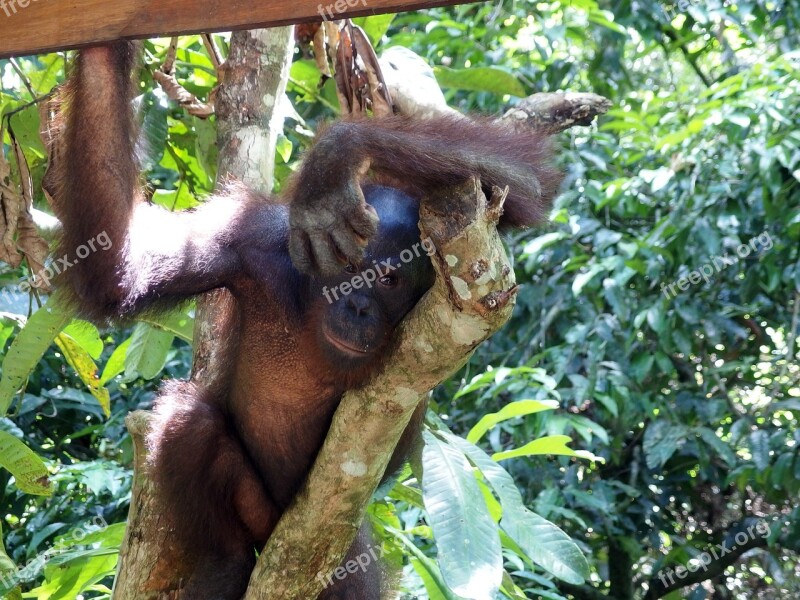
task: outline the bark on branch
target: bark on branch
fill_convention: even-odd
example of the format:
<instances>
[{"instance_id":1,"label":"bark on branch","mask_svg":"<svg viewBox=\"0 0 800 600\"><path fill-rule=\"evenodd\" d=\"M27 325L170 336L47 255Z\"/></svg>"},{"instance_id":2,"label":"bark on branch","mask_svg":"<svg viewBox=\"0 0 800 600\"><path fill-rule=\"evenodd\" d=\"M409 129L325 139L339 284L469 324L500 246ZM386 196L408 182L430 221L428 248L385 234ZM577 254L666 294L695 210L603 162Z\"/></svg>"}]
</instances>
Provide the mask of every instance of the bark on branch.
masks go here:
<instances>
[{"instance_id":1,"label":"bark on branch","mask_svg":"<svg viewBox=\"0 0 800 600\"><path fill-rule=\"evenodd\" d=\"M604 114L612 106L612 102L604 97L591 93L565 92L541 93L534 94L524 99L516 106L505 113L504 118L521 122L533 128L538 129L551 133L558 133L574 126L588 126L597 115Z\"/></svg>"},{"instance_id":2,"label":"bark on branch","mask_svg":"<svg viewBox=\"0 0 800 600\"><path fill-rule=\"evenodd\" d=\"M346 393L337 412L323 447L301 493L281 519L255 569L245 600L280 600L288 598L314 598L323 588L323 579L339 565L356 534L368 502L378 484L393 450L417 405L428 392L465 363L476 346L502 326L510 315L516 290L514 275L495 227L505 194L497 189L488 203L475 179L459 187L439 190L423 204L420 224L423 238L430 238L436 248L434 263L438 275L435 285L400 326L397 343L384 370L364 389Z\"/></svg>"}]
</instances>

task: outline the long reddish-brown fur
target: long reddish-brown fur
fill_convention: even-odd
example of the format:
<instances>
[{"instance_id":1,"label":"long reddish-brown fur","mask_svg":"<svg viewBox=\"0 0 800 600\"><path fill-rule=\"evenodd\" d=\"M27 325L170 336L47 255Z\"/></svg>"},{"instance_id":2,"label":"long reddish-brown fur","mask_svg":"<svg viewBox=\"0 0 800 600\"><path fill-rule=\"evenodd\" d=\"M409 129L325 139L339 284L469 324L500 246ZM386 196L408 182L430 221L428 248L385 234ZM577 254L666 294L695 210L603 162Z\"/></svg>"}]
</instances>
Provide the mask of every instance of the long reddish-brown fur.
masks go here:
<instances>
[{"instance_id":1,"label":"long reddish-brown fur","mask_svg":"<svg viewBox=\"0 0 800 600\"><path fill-rule=\"evenodd\" d=\"M330 205L319 205L333 191L346 188L368 160L374 175L422 199L430 187L457 183L477 173L485 186L509 186L502 225L518 227L541 222L561 177L551 163L552 149L546 136L486 119L442 117L416 121L402 117L338 121L322 132L308 154L282 205L239 186L209 200L198 210L175 214L145 203L135 157L137 132L129 102L138 89L132 76L138 59L136 44L119 43L81 50L64 90L63 154L55 164L56 209L63 226L57 253L73 257L76 248L104 231L113 246L95 252L62 273L59 283L83 316L102 323L126 319L148 310L156 310L218 287L229 287L236 297L236 328L226 341L228 361L213 390L190 382L167 384L157 402L155 423L150 438L152 467L162 505L181 542L198 556L196 573L183 598L238 598L246 585L254 548L263 544L313 462L343 391L361 385L380 363L383 349L365 366L332 363L321 347L317 330L327 308L309 288L311 280L292 266L289 256L289 212L309 215L340 210L334 193ZM329 588L320 598L375 599L379 585L375 569ZM392 461L393 468L401 463L419 428L420 410ZM369 540L366 530L360 534L349 554L363 553Z\"/></svg>"}]
</instances>

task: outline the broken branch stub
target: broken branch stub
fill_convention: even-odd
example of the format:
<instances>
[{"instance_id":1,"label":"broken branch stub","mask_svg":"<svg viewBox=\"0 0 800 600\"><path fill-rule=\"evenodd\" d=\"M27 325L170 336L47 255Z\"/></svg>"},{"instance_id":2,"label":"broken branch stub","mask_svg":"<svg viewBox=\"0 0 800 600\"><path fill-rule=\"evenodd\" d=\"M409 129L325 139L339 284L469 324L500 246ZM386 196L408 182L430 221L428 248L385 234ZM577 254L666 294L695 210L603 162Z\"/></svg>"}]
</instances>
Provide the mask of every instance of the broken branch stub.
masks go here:
<instances>
[{"instance_id":1,"label":"broken branch stub","mask_svg":"<svg viewBox=\"0 0 800 600\"><path fill-rule=\"evenodd\" d=\"M596 116L603 114L612 106L612 102L606 98L592 93L568 92L557 92L553 93L536 93L520 101L518 105L509 109L502 118L523 123L529 127L553 134L561 132L574 126L589 126Z\"/></svg>"}]
</instances>

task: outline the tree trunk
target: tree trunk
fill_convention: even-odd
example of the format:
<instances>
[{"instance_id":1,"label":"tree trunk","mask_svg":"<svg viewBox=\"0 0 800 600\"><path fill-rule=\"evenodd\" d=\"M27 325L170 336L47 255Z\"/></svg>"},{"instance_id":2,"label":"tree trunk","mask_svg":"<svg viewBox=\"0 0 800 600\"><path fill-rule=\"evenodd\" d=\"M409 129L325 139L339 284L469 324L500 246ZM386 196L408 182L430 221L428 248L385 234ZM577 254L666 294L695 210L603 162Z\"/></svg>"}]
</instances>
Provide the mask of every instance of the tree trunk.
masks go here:
<instances>
[{"instance_id":1,"label":"tree trunk","mask_svg":"<svg viewBox=\"0 0 800 600\"><path fill-rule=\"evenodd\" d=\"M223 83L218 92L216 101L218 160L217 187L231 180L240 181L257 190L268 193L272 190L277 137L283 128L283 118L278 108L285 92L294 45L292 26L270 29L235 32L232 36L229 57L222 69L221 79ZM198 298L195 328L192 378L207 384L211 383L215 373L220 373L220 357L226 346L221 342L229 337L229 333L235 326L236 312L232 297L227 290L219 289Z\"/></svg>"}]
</instances>

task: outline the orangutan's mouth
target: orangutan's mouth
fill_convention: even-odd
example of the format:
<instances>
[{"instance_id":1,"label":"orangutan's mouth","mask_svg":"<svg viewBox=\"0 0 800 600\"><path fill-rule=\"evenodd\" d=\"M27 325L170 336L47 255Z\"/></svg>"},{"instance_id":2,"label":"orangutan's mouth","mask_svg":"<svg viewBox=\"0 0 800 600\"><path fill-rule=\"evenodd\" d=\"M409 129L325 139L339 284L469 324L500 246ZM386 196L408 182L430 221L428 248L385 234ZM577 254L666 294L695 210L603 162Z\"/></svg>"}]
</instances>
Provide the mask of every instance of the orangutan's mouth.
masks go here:
<instances>
[{"instance_id":1,"label":"orangutan's mouth","mask_svg":"<svg viewBox=\"0 0 800 600\"><path fill-rule=\"evenodd\" d=\"M326 330L324 333L325 339L338 349L346 353L360 355L370 354L368 350L357 348L342 341L337 337Z\"/></svg>"}]
</instances>

